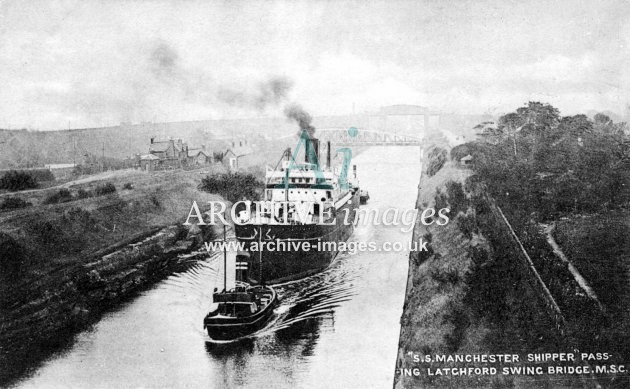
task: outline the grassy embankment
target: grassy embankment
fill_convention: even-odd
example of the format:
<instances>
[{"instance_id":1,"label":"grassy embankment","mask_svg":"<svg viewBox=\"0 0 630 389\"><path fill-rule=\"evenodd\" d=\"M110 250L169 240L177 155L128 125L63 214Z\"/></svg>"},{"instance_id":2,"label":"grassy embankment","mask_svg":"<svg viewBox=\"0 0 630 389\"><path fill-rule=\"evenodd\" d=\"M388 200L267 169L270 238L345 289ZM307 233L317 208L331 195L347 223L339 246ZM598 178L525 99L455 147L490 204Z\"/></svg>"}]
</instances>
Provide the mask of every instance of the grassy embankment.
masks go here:
<instances>
[{"instance_id":1,"label":"grassy embankment","mask_svg":"<svg viewBox=\"0 0 630 389\"><path fill-rule=\"evenodd\" d=\"M630 210L616 210L597 214L582 214L564 218L556 222L556 239L569 259L589 283L606 309L607 321L598 334L599 345L594 347L605 349L614 354L617 362L626 363L630 360L630 242Z\"/></svg>"},{"instance_id":2,"label":"grassy embankment","mask_svg":"<svg viewBox=\"0 0 630 389\"><path fill-rule=\"evenodd\" d=\"M460 213L443 231L429 228L417 232L415 239L422 235L432 239L432 252L422 256L411 266L408 302L420 301L404 311L399 367L406 363L404 350L424 353L469 351L465 344L480 332L471 330L479 324L488 331L472 348L484 352L516 352L523 351L609 353L608 365L627 364L630 359L630 325L628 259L628 211L630 203L630 151L626 123L614 123L605 115L597 114L592 120L585 115L561 116L557 108L538 102L529 103L499 118L498 123L486 122L476 127L481 135L479 139L453 148L450 153L452 160L468 159L473 173L462 190L455 184L445 184L446 195L438 194L434 202L466 210L466 217ZM425 376L397 379L397 385L413 385L414 379L437 386L486 386L491 383L500 386L579 386L577 376L557 375L551 376L486 379L468 378L453 380ZM458 277L455 271L430 271L436 256L445 264L454 259L441 257L446 239L457 245L460 238L443 234L455 226L472 242L477 238L488 242L487 247L470 245L465 261L470 261L464 277ZM612 387L627 387L629 375L610 372L597 375L597 380ZM424 313L437 296L456 305L464 301L462 310L454 310L444 303L433 319ZM444 289L463 293L463 300L432 287L428 275L436 281L445 280L449 283ZM542 311L562 313L553 320L562 331L553 332ZM427 183L449 170L448 164L421 183L421 192L427 190ZM408 341L418 328L430 328L427 338ZM500 207L520 243L516 242L494 203ZM533 292L537 292L549 305L537 308ZM548 234L554 229L562 254ZM584 377L588 387L596 384L591 375ZM440 338L432 343L431 336ZM433 153L434 159L443 153Z\"/></svg>"},{"instance_id":3,"label":"grassy embankment","mask_svg":"<svg viewBox=\"0 0 630 389\"><path fill-rule=\"evenodd\" d=\"M32 203L33 207L0 213L1 232L15 239L26 252L17 275L18 279L32 275L44 275L59 265L76 261L122 240L173 224L187 215L193 199L201 203L217 197L197 189L202 177L202 171L190 171L160 172L149 175L136 171L108 172L95 180L78 181L68 187L72 196L72 201L55 204L45 204L45 199L50 197L57 189L15 194ZM117 191L109 195L81 198L76 194L83 190L94 195L94 189L105 181L113 183ZM132 189L122 189L125 183L131 183Z\"/></svg>"},{"instance_id":4,"label":"grassy embankment","mask_svg":"<svg viewBox=\"0 0 630 389\"><path fill-rule=\"evenodd\" d=\"M44 204L59 188L17 194L35 205L22 209L0 213L0 246L2 261L0 295L0 383L5 383L25 372L32 366L71 339L74 332L83 328L98 318L103 311L167 275L171 267L177 260L177 254L191 249L191 242L185 242L187 230L178 224L186 218L193 200L201 204L218 196L199 190L198 186L206 171L177 171L149 174L124 170L86 179L67 185L71 195L70 201L58 204ZM117 192L101 196L94 196L96 188L103 185L103 179L114 184ZM79 191L90 193L93 197L79 198ZM128 245L138 241L144 242L134 248Z\"/></svg>"},{"instance_id":5,"label":"grassy embankment","mask_svg":"<svg viewBox=\"0 0 630 389\"><path fill-rule=\"evenodd\" d=\"M533 263L566 319L565 334L566 341L582 352L606 352L612 355L609 364L627 364L630 359L630 305L627 297L630 284L629 265L628 218L630 206L630 143L627 123L615 123L604 114L597 114L591 119L584 115L561 116L559 110L547 104L531 102L499 118L497 123L483 123L477 127L481 135L480 139L452 148L451 157L457 160L469 154L475 182L483 184L489 194L501 208L531 257ZM610 373L597 376L607 385L627 388L630 375ZM552 231L554 236L564 254L552 250L544 230Z\"/></svg>"},{"instance_id":6,"label":"grassy embankment","mask_svg":"<svg viewBox=\"0 0 630 389\"><path fill-rule=\"evenodd\" d=\"M490 233L494 227L479 196L464 184L471 172L453 162L436 163L440 153L427 151L428 160L424 164L430 174L423 173L417 203L418 209L450 207L452 220L445 226L416 224L413 240L422 238L431 242L429 252L411 253L406 298L402 319L397 368L420 368L418 376L402 376L396 373L395 388L420 387L458 388L465 387L538 387L544 386L571 387L574 383L570 380L557 380L551 385L548 377L514 376L429 376L427 368L475 366L494 366L498 368L509 365L426 363L413 363L409 352L424 355L447 354L519 354L560 348L553 328L534 295L514 269L513 257L498 237Z\"/></svg>"}]
</instances>

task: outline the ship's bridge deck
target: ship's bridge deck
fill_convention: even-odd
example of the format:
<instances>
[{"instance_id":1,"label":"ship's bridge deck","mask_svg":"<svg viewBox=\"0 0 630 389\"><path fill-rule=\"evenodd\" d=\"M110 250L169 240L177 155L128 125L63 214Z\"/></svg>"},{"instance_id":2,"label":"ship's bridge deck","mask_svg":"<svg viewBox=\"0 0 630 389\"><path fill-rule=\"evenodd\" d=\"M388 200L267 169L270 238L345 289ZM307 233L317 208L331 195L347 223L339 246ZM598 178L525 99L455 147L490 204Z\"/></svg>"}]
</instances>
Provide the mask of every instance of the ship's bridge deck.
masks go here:
<instances>
[{"instance_id":1,"label":"ship's bridge deck","mask_svg":"<svg viewBox=\"0 0 630 389\"><path fill-rule=\"evenodd\" d=\"M336 174L329 170L317 171L317 165L309 163L297 164L293 164L290 168L287 161L279 170L268 170L266 173L267 188L278 188L285 187L287 183L292 187L310 188L317 189L334 189Z\"/></svg>"}]
</instances>

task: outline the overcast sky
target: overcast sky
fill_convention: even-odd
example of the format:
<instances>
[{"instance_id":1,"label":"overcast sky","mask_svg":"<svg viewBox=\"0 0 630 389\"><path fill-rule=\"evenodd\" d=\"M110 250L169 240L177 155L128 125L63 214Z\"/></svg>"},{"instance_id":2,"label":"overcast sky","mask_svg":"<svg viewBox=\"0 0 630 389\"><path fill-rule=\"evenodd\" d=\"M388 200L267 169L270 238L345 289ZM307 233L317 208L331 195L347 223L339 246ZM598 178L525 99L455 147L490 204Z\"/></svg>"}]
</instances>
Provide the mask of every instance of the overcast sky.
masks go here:
<instances>
[{"instance_id":1,"label":"overcast sky","mask_svg":"<svg viewBox=\"0 0 630 389\"><path fill-rule=\"evenodd\" d=\"M286 100L299 103L316 116L369 111L388 104L418 104L452 112L475 113L511 111L529 100L549 101L565 114L608 109L625 115L630 99L630 6L627 1L397 1L221 2L135 1L0 1L0 127L50 129L111 125L124 121L164 121L281 115L283 93L267 101L269 80L291 80Z\"/></svg>"}]
</instances>

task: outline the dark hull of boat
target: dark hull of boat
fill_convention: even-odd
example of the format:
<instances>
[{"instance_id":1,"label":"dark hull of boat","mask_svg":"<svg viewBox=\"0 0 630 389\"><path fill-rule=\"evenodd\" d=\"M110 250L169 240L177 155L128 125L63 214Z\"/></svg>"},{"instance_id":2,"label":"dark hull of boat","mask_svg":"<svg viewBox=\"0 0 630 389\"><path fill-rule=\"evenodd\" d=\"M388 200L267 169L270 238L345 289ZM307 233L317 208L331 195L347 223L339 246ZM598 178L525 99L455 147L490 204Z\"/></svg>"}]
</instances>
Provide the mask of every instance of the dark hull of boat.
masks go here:
<instances>
[{"instance_id":1,"label":"dark hull of boat","mask_svg":"<svg viewBox=\"0 0 630 389\"><path fill-rule=\"evenodd\" d=\"M324 270L334 259L338 253L337 247L326 247L326 242L335 242L336 246L341 242L345 242L352 234L354 230L354 221L359 203L358 191L350 197L351 201L340 207L337 212L336 224L330 225L272 225L268 224L258 225L236 225L236 235L238 240L245 243L245 247L248 252L248 256L239 256L238 261L248 261L248 282L257 283L261 282L259 275L262 274L266 283L274 284L303 278ZM262 229L262 241L284 242L292 245L291 250L263 250L261 259L258 251L249 250L251 244L258 241L258 235ZM311 248L304 251L302 244L305 240L310 242ZM316 247L319 240L320 248Z\"/></svg>"},{"instance_id":2,"label":"dark hull of boat","mask_svg":"<svg viewBox=\"0 0 630 389\"><path fill-rule=\"evenodd\" d=\"M231 340L250 335L264 327L273 313L273 311L278 302L277 296L274 292L273 300L261 311L253 315L245 317L230 318L220 317L213 317L209 315L204 319L204 326L210 338L214 340Z\"/></svg>"}]
</instances>

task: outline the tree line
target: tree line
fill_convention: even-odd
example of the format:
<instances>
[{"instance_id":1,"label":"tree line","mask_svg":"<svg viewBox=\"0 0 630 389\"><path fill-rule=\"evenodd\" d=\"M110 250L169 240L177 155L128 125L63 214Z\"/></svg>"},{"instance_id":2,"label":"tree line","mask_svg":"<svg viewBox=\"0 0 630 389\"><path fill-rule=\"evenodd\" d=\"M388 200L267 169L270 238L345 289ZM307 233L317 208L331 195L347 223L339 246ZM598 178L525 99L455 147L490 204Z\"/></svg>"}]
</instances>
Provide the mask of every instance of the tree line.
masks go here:
<instances>
[{"instance_id":1,"label":"tree line","mask_svg":"<svg viewBox=\"0 0 630 389\"><path fill-rule=\"evenodd\" d=\"M593 120L584 115L561 116L559 110L548 104L530 101L527 105L500 117L497 123L485 122L476 126L480 139L457 146L451 150L451 158L457 160L468 155L472 156L472 165L476 178L484 182L493 197L505 208L536 221L552 220L569 213L598 212L627 207L630 202L630 140L625 123L615 123L605 114L596 114Z\"/></svg>"}]
</instances>

